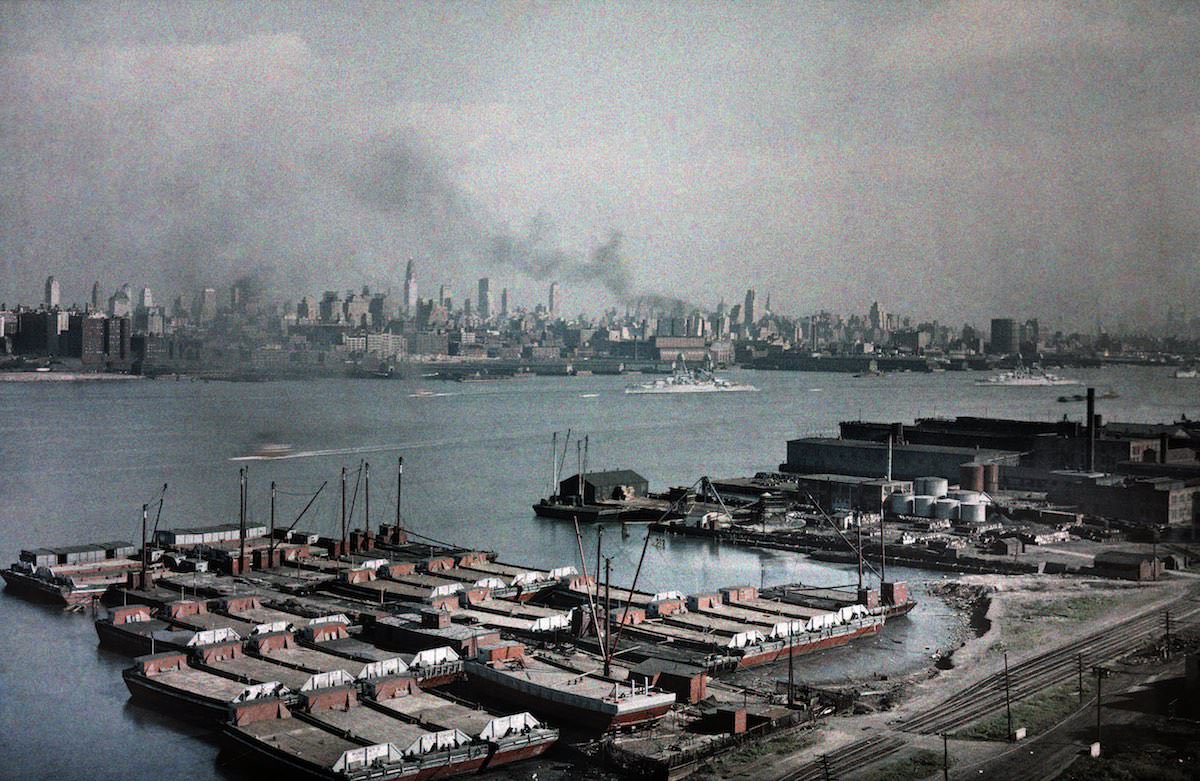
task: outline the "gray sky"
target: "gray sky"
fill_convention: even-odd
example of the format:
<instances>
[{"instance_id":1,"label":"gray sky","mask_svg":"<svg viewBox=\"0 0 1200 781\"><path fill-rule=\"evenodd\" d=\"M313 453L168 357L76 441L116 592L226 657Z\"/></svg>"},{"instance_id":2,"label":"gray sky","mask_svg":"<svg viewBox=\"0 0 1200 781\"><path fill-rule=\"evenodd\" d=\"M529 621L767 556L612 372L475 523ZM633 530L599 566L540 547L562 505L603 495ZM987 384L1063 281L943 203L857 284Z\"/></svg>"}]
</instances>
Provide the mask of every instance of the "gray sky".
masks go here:
<instances>
[{"instance_id":1,"label":"gray sky","mask_svg":"<svg viewBox=\"0 0 1200 781\"><path fill-rule=\"evenodd\" d=\"M245 269L263 269L289 294L361 285L399 288L404 260L415 255L422 295L446 282L461 300L484 273L522 304L542 299L551 278L562 280L568 311L591 310L640 292L678 295L705 305L738 300L749 285L786 313L826 307L864 311L874 298L887 309L956 323L998 315L1033 316L1069 327L1161 323L1170 304L1200 312L1200 4L1106 3L524 3L368 4L196 3L7 3L0 6L0 299L36 301L46 272L60 276L66 301L83 300L98 277L106 294L125 281L170 293L226 282Z\"/></svg>"}]
</instances>

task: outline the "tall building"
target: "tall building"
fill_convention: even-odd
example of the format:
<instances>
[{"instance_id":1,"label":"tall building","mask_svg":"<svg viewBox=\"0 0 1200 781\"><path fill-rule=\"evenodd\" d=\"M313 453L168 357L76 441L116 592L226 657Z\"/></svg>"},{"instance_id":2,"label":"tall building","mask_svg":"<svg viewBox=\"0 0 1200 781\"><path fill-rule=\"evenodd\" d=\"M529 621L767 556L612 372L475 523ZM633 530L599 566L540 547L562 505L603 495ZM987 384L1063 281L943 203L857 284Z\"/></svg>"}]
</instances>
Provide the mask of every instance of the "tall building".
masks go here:
<instances>
[{"instance_id":1,"label":"tall building","mask_svg":"<svg viewBox=\"0 0 1200 781\"><path fill-rule=\"evenodd\" d=\"M754 289L748 289L746 293L742 312L744 325L751 326L757 321L755 306L755 298L756 294Z\"/></svg>"},{"instance_id":2,"label":"tall building","mask_svg":"<svg viewBox=\"0 0 1200 781\"><path fill-rule=\"evenodd\" d=\"M877 301L872 304L869 313L870 324L873 329L880 330L886 330L887 322L887 315L881 308Z\"/></svg>"},{"instance_id":3,"label":"tall building","mask_svg":"<svg viewBox=\"0 0 1200 781\"><path fill-rule=\"evenodd\" d=\"M500 316L503 318L508 318L509 309L508 288L502 288L500 310Z\"/></svg>"},{"instance_id":4,"label":"tall building","mask_svg":"<svg viewBox=\"0 0 1200 781\"><path fill-rule=\"evenodd\" d=\"M548 310L550 318L554 319L558 317L558 313L560 302L559 286L557 282L552 282L549 289L548 304Z\"/></svg>"},{"instance_id":5,"label":"tall building","mask_svg":"<svg viewBox=\"0 0 1200 781\"><path fill-rule=\"evenodd\" d=\"M97 279L93 285L91 295L91 310L97 312L101 310L101 290L99 281Z\"/></svg>"},{"instance_id":6,"label":"tall building","mask_svg":"<svg viewBox=\"0 0 1200 781\"><path fill-rule=\"evenodd\" d=\"M417 304L417 284L415 280L414 269L414 261L410 258L407 263L403 292L403 304L404 314L412 316L416 314Z\"/></svg>"},{"instance_id":7,"label":"tall building","mask_svg":"<svg viewBox=\"0 0 1200 781\"><path fill-rule=\"evenodd\" d=\"M490 302L490 282L489 278L485 277L478 280L478 295L477 300L479 316L485 320L489 319L491 315Z\"/></svg>"},{"instance_id":8,"label":"tall building","mask_svg":"<svg viewBox=\"0 0 1200 781\"><path fill-rule=\"evenodd\" d=\"M439 287L438 302L442 307L449 311L451 309L452 301L452 289L443 284Z\"/></svg>"},{"instance_id":9,"label":"tall building","mask_svg":"<svg viewBox=\"0 0 1200 781\"><path fill-rule=\"evenodd\" d=\"M132 303L126 290L124 288L115 292L108 300L108 309L110 316L118 318L128 318L132 313Z\"/></svg>"},{"instance_id":10,"label":"tall building","mask_svg":"<svg viewBox=\"0 0 1200 781\"><path fill-rule=\"evenodd\" d=\"M153 298L151 289L147 287L143 287L140 292L138 306L139 309L143 310L147 310L153 307Z\"/></svg>"},{"instance_id":11,"label":"tall building","mask_svg":"<svg viewBox=\"0 0 1200 781\"><path fill-rule=\"evenodd\" d=\"M59 281L52 275L46 279L45 286L44 303L49 308L58 308L60 304L60 288Z\"/></svg>"},{"instance_id":12,"label":"tall building","mask_svg":"<svg viewBox=\"0 0 1200 781\"><path fill-rule=\"evenodd\" d=\"M991 334L990 351L994 354L1015 354L1019 352L1019 334L1013 319L1009 318L993 318L991 322Z\"/></svg>"}]
</instances>

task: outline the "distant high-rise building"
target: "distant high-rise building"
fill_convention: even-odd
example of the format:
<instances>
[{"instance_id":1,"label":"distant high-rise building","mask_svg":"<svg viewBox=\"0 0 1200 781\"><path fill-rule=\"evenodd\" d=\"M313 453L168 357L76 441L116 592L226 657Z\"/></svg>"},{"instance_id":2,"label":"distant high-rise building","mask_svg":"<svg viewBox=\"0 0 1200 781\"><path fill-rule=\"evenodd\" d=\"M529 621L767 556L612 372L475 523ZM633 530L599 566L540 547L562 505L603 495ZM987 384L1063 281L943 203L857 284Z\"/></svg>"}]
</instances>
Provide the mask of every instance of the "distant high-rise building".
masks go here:
<instances>
[{"instance_id":1,"label":"distant high-rise building","mask_svg":"<svg viewBox=\"0 0 1200 781\"><path fill-rule=\"evenodd\" d=\"M873 329L880 330L886 330L887 322L887 315L881 308L877 301L872 304L869 312L870 324Z\"/></svg>"},{"instance_id":2,"label":"distant high-rise building","mask_svg":"<svg viewBox=\"0 0 1200 781\"><path fill-rule=\"evenodd\" d=\"M560 305L559 297L560 299L559 286L557 282L552 282L549 289L548 304L548 312L551 319L557 318Z\"/></svg>"},{"instance_id":3,"label":"distant high-rise building","mask_svg":"<svg viewBox=\"0 0 1200 781\"><path fill-rule=\"evenodd\" d=\"M204 288L196 298L194 308L194 319L198 324L202 324L210 322L216 317L217 307L217 294L215 288Z\"/></svg>"},{"instance_id":4,"label":"distant high-rise building","mask_svg":"<svg viewBox=\"0 0 1200 781\"><path fill-rule=\"evenodd\" d=\"M45 285L44 302L48 308L57 308L60 304L60 288L59 281L52 275L46 279Z\"/></svg>"},{"instance_id":5,"label":"distant high-rise building","mask_svg":"<svg viewBox=\"0 0 1200 781\"><path fill-rule=\"evenodd\" d=\"M437 303L447 310L450 310L452 302L452 289L445 285L440 285L439 290L438 299Z\"/></svg>"},{"instance_id":6,"label":"distant high-rise building","mask_svg":"<svg viewBox=\"0 0 1200 781\"><path fill-rule=\"evenodd\" d=\"M91 295L91 310L97 312L101 309L101 292L100 283L97 279L93 285Z\"/></svg>"},{"instance_id":7,"label":"distant high-rise building","mask_svg":"<svg viewBox=\"0 0 1200 781\"><path fill-rule=\"evenodd\" d=\"M412 316L416 314L417 302L417 285L414 272L414 261L410 258L407 264L404 283L403 296L403 304L404 314Z\"/></svg>"},{"instance_id":8,"label":"distant high-rise building","mask_svg":"<svg viewBox=\"0 0 1200 781\"><path fill-rule=\"evenodd\" d=\"M491 315L490 302L490 282L489 278L485 277L478 280L478 295L477 299L479 316L485 320L489 319Z\"/></svg>"},{"instance_id":9,"label":"distant high-rise building","mask_svg":"<svg viewBox=\"0 0 1200 781\"><path fill-rule=\"evenodd\" d=\"M109 313L112 317L121 318L125 318L130 316L132 312L132 303L126 290L123 288L114 293L108 300L108 307Z\"/></svg>"},{"instance_id":10,"label":"distant high-rise building","mask_svg":"<svg viewBox=\"0 0 1200 781\"><path fill-rule=\"evenodd\" d=\"M140 292L138 304L138 308L142 310L148 310L154 306L152 293L151 289L147 287L143 287Z\"/></svg>"},{"instance_id":11,"label":"distant high-rise building","mask_svg":"<svg viewBox=\"0 0 1200 781\"><path fill-rule=\"evenodd\" d=\"M742 315L743 315L743 321L746 326L752 326L757 320L755 306L755 300L756 294L754 289L748 289L746 293L744 303Z\"/></svg>"},{"instance_id":12,"label":"distant high-rise building","mask_svg":"<svg viewBox=\"0 0 1200 781\"><path fill-rule=\"evenodd\" d=\"M990 351L994 354L1015 354L1019 352L1019 334L1013 319L1009 318L993 318L991 322L991 334Z\"/></svg>"},{"instance_id":13,"label":"distant high-rise building","mask_svg":"<svg viewBox=\"0 0 1200 781\"><path fill-rule=\"evenodd\" d=\"M500 310L500 316L503 318L508 318L509 309L508 288L502 288Z\"/></svg>"}]
</instances>

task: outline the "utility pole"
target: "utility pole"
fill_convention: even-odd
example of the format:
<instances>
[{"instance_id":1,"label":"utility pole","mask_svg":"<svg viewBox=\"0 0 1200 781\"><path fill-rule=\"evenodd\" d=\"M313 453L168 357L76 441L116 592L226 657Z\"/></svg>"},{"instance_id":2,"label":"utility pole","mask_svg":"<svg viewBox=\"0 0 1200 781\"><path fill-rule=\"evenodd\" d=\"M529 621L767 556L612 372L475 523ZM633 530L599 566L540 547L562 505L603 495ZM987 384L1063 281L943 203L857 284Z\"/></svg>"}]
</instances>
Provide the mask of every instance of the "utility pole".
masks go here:
<instances>
[{"instance_id":1,"label":"utility pole","mask_svg":"<svg viewBox=\"0 0 1200 781\"><path fill-rule=\"evenodd\" d=\"M1097 691L1096 702L1096 742L1099 746L1101 742L1101 732L1102 680L1110 675L1112 671L1097 664L1092 669L1096 676Z\"/></svg>"},{"instance_id":2,"label":"utility pole","mask_svg":"<svg viewBox=\"0 0 1200 781\"><path fill-rule=\"evenodd\" d=\"M1007 652L1004 652L1004 672L1005 694L1006 714L1007 718L1008 740L1013 742L1014 736L1011 707L1010 687Z\"/></svg>"},{"instance_id":3,"label":"utility pole","mask_svg":"<svg viewBox=\"0 0 1200 781\"><path fill-rule=\"evenodd\" d=\"M1078 690L1079 704L1082 705L1084 700L1083 677L1083 660L1082 653L1079 653L1077 657L1078 665Z\"/></svg>"},{"instance_id":4,"label":"utility pole","mask_svg":"<svg viewBox=\"0 0 1200 781\"><path fill-rule=\"evenodd\" d=\"M1165 627L1166 631L1165 638L1165 656L1169 661L1171 654L1171 621L1170 610L1168 609L1164 611L1165 613Z\"/></svg>"},{"instance_id":5,"label":"utility pole","mask_svg":"<svg viewBox=\"0 0 1200 781\"><path fill-rule=\"evenodd\" d=\"M369 481L369 462L364 462L364 532L369 532L370 528L370 504Z\"/></svg>"},{"instance_id":6,"label":"utility pole","mask_svg":"<svg viewBox=\"0 0 1200 781\"><path fill-rule=\"evenodd\" d=\"M944 750L943 757L943 777L944 781L949 781L949 774L948 769L949 765L948 748L948 733L942 733Z\"/></svg>"}]
</instances>

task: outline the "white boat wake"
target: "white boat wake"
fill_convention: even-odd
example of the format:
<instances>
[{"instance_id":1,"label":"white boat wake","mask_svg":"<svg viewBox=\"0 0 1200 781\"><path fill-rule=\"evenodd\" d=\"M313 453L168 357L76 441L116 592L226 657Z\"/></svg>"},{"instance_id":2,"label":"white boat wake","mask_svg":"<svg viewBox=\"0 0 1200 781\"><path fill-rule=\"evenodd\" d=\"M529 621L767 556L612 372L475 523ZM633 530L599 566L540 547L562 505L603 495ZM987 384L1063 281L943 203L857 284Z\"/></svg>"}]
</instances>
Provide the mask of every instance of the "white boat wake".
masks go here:
<instances>
[{"instance_id":1,"label":"white boat wake","mask_svg":"<svg viewBox=\"0 0 1200 781\"><path fill-rule=\"evenodd\" d=\"M303 458L333 456L395 451L403 449L401 445L379 445L345 448L302 451L298 451L277 455L267 455L255 454L232 457L227 460L231 461L279 461Z\"/></svg>"}]
</instances>

